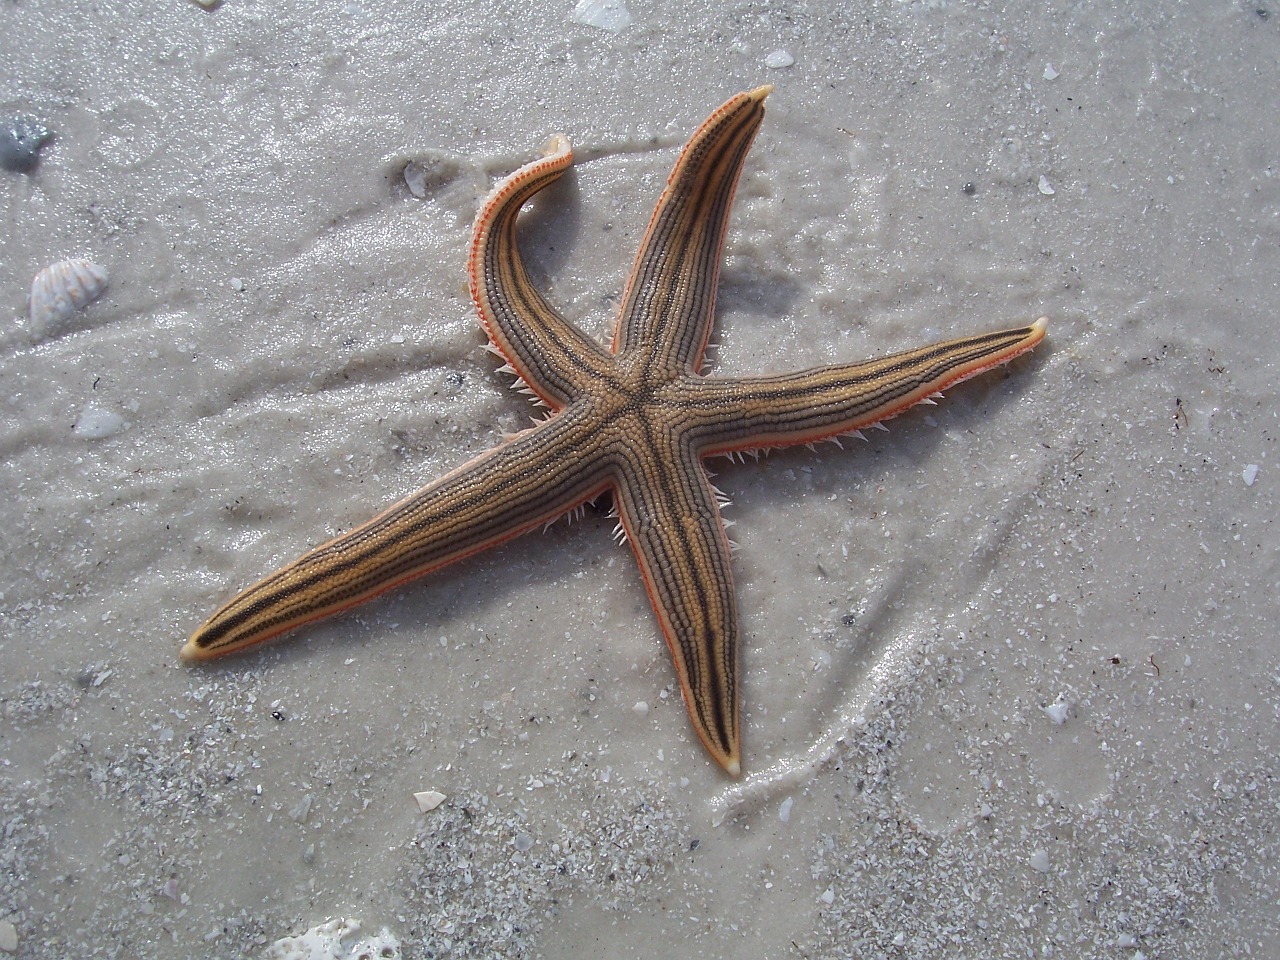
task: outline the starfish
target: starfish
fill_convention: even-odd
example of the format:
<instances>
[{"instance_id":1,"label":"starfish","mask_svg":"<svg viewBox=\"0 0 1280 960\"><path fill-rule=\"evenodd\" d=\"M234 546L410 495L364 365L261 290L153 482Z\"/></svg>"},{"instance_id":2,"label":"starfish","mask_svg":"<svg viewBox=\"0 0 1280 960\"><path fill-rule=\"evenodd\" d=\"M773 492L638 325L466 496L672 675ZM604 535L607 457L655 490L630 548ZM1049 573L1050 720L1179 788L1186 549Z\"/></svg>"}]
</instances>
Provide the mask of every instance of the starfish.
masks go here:
<instances>
[{"instance_id":1,"label":"starfish","mask_svg":"<svg viewBox=\"0 0 1280 960\"><path fill-rule=\"evenodd\" d=\"M765 86L733 97L713 112L682 150L646 230L622 300L611 349L606 349L559 314L532 286L516 240L517 215L524 204L572 166L572 149L562 135L551 138L542 156L498 183L479 211L469 251L470 291L490 344L528 391L551 410L548 417L436 480L367 523L314 549L231 599L197 629L180 652L186 661L200 661L242 649L366 601L408 581L542 526L607 492L611 493L621 533L631 547L674 663L693 728L709 753L733 777L741 772L738 682L738 622L721 501L701 461L708 457L792 445L856 433L1032 348L1045 336L1046 318L1018 328L955 339L873 360L760 377L708 377L699 372L712 326L721 250L730 206L745 158L764 116Z\"/></svg>"}]
</instances>

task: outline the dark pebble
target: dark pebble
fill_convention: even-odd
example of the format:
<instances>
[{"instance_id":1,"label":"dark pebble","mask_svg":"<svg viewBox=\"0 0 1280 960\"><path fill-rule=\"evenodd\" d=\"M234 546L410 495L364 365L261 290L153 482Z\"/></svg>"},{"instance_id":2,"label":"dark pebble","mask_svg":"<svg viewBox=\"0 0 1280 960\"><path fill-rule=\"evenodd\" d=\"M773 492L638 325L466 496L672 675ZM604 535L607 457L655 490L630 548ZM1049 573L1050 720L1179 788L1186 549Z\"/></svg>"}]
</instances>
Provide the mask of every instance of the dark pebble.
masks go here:
<instances>
[{"instance_id":1,"label":"dark pebble","mask_svg":"<svg viewBox=\"0 0 1280 960\"><path fill-rule=\"evenodd\" d=\"M52 136L52 132L41 123L27 116L17 115L0 120L0 166L7 170L22 173L28 173L34 170L38 162L40 150Z\"/></svg>"}]
</instances>

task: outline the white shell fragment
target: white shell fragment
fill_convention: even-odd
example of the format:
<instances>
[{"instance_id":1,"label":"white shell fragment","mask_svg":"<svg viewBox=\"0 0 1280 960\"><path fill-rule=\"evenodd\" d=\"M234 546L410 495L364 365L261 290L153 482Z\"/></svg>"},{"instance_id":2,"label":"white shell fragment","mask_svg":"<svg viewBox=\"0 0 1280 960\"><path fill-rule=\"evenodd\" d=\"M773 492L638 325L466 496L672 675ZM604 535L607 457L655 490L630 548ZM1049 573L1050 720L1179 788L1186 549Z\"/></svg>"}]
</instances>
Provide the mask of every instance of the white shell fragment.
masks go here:
<instances>
[{"instance_id":1,"label":"white shell fragment","mask_svg":"<svg viewBox=\"0 0 1280 960\"><path fill-rule=\"evenodd\" d=\"M404 182L409 191L414 197L422 199L457 181L465 172L463 164L459 159L443 151L428 149L420 152L405 163L402 172Z\"/></svg>"},{"instance_id":2,"label":"white shell fragment","mask_svg":"<svg viewBox=\"0 0 1280 960\"><path fill-rule=\"evenodd\" d=\"M12 954L16 953L18 948L18 939L16 927L13 923L6 921L0 923L0 951Z\"/></svg>"},{"instance_id":3,"label":"white shell fragment","mask_svg":"<svg viewBox=\"0 0 1280 960\"><path fill-rule=\"evenodd\" d=\"M39 338L59 332L57 328L78 311L83 309L106 290L109 279L106 269L86 259L71 259L56 263L40 271L33 280L30 296L29 309L32 331Z\"/></svg>"},{"instance_id":4,"label":"white shell fragment","mask_svg":"<svg viewBox=\"0 0 1280 960\"><path fill-rule=\"evenodd\" d=\"M445 794L432 790L414 793L414 798L418 805L421 812L428 812L435 809L443 803L446 798Z\"/></svg>"},{"instance_id":5,"label":"white shell fragment","mask_svg":"<svg viewBox=\"0 0 1280 960\"><path fill-rule=\"evenodd\" d=\"M399 941L385 928L374 936L360 936L362 926L358 920L335 919L312 928L299 936L283 938L270 945L262 956L266 960L356 960L373 957L388 960L399 960L401 954Z\"/></svg>"},{"instance_id":6,"label":"white shell fragment","mask_svg":"<svg viewBox=\"0 0 1280 960\"><path fill-rule=\"evenodd\" d=\"M1051 196L1055 194L1055 189L1046 177L1041 175L1038 180L1037 188L1039 193L1046 196Z\"/></svg>"},{"instance_id":7,"label":"white shell fragment","mask_svg":"<svg viewBox=\"0 0 1280 960\"><path fill-rule=\"evenodd\" d=\"M624 29L634 21L623 0L578 0L572 15L572 19L583 24L616 33Z\"/></svg>"},{"instance_id":8,"label":"white shell fragment","mask_svg":"<svg viewBox=\"0 0 1280 960\"><path fill-rule=\"evenodd\" d=\"M1056 724L1061 725L1065 723L1068 717L1070 708L1068 703L1060 700L1044 708L1044 711L1050 720Z\"/></svg>"},{"instance_id":9,"label":"white shell fragment","mask_svg":"<svg viewBox=\"0 0 1280 960\"><path fill-rule=\"evenodd\" d=\"M1251 487L1257 478L1259 471L1259 464L1250 464L1245 466L1242 472L1242 478L1245 485Z\"/></svg>"},{"instance_id":10,"label":"white shell fragment","mask_svg":"<svg viewBox=\"0 0 1280 960\"><path fill-rule=\"evenodd\" d=\"M794 58L789 52L784 49L776 49L766 56L764 62L767 69L784 69L792 66L795 62Z\"/></svg>"},{"instance_id":11,"label":"white shell fragment","mask_svg":"<svg viewBox=\"0 0 1280 960\"><path fill-rule=\"evenodd\" d=\"M101 439L118 433L128 425L120 415L87 403L78 416L72 430L74 436L84 439Z\"/></svg>"}]
</instances>

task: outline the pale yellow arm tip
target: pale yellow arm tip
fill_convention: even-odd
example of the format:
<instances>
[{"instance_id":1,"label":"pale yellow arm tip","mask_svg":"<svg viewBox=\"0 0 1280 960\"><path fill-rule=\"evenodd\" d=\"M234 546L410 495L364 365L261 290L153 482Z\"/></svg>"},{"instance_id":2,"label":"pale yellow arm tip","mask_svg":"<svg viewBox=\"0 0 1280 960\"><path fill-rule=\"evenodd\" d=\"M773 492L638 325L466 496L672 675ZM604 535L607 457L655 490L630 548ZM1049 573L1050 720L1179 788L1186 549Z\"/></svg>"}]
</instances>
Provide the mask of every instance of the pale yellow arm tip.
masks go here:
<instances>
[{"instance_id":1,"label":"pale yellow arm tip","mask_svg":"<svg viewBox=\"0 0 1280 960\"><path fill-rule=\"evenodd\" d=\"M1042 316L1031 324L1031 328L1036 331L1038 335L1043 336L1047 328L1049 320L1048 316Z\"/></svg>"},{"instance_id":2,"label":"pale yellow arm tip","mask_svg":"<svg viewBox=\"0 0 1280 960\"><path fill-rule=\"evenodd\" d=\"M191 640L188 640L180 650L179 655L182 662L189 664L199 662L208 658L206 652L202 650Z\"/></svg>"},{"instance_id":3,"label":"pale yellow arm tip","mask_svg":"<svg viewBox=\"0 0 1280 960\"><path fill-rule=\"evenodd\" d=\"M571 143L565 134L557 133L550 136L541 148L540 154L542 158L547 158L572 154Z\"/></svg>"}]
</instances>

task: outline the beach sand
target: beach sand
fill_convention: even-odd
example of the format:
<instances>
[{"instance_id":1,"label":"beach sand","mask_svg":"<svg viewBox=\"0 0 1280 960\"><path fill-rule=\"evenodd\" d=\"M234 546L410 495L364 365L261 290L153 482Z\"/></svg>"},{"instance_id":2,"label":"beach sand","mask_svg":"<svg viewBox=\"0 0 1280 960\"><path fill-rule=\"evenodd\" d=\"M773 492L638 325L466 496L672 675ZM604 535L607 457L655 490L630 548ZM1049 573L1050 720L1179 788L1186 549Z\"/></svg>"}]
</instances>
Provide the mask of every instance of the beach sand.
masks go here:
<instances>
[{"instance_id":1,"label":"beach sand","mask_svg":"<svg viewBox=\"0 0 1280 960\"><path fill-rule=\"evenodd\" d=\"M605 9L631 18L597 27L570 2L460 4L227 0L221 4L21 0L0 13L2 119L30 116L54 132L33 173L1 172L0 328L0 947L23 957L258 957L276 940L343 917L395 938L404 957L1196 958L1280 956L1280 679L1276 496L1276 316L1280 298L1280 6L1263 3L1044 4L640 2ZM776 84L731 217L709 373L752 374L870 357L928 341L1051 318L1041 348L856 441L708 465L729 498L742 631L744 778L729 781L696 742L636 566L602 505L250 654L191 668L176 656L189 631L233 592L492 445L536 413L489 356L465 288L465 254L478 199L557 131L574 141L579 166L526 212L521 241L539 286L568 317L605 341L640 237L680 145L716 104L760 83ZM108 269L107 292L60 325L32 324L26 295L39 269L78 256ZM425 814L413 794L435 790L447 799Z\"/></svg>"}]
</instances>

